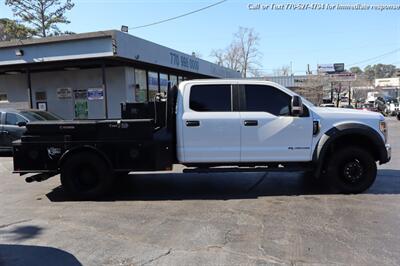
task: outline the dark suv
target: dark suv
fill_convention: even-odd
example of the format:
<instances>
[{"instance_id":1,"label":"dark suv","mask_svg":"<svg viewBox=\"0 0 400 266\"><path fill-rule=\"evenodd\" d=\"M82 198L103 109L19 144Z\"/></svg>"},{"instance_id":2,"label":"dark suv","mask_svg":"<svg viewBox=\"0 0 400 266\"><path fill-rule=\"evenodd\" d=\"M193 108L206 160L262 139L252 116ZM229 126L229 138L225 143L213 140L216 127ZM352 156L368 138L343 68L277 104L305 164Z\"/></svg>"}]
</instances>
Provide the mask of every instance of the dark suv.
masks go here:
<instances>
[{"instance_id":1,"label":"dark suv","mask_svg":"<svg viewBox=\"0 0 400 266\"><path fill-rule=\"evenodd\" d=\"M25 126L28 122L35 121L63 120L58 116L49 112L37 110L32 110L28 109L24 110L10 109L0 109L0 151L12 151L12 142L20 138L25 131L26 130Z\"/></svg>"},{"instance_id":2,"label":"dark suv","mask_svg":"<svg viewBox=\"0 0 400 266\"><path fill-rule=\"evenodd\" d=\"M385 96L378 96L376 100L375 101L375 105L380 112L386 115L396 115L399 111L399 103L397 99L391 97Z\"/></svg>"}]
</instances>

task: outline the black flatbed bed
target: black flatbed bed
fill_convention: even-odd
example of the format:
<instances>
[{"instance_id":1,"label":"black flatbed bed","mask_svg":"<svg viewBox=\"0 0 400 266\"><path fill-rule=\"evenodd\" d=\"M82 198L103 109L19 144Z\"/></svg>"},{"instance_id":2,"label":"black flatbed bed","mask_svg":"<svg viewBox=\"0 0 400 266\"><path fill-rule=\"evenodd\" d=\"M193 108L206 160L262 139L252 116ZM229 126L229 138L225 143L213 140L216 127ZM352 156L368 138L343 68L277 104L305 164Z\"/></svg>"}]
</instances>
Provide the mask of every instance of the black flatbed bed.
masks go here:
<instances>
[{"instance_id":1,"label":"black flatbed bed","mask_svg":"<svg viewBox=\"0 0 400 266\"><path fill-rule=\"evenodd\" d=\"M94 152L102 156L115 172L121 171L160 170L170 169L175 159L172 135L168 133L166 128L160 128L155 124L153 119L113 119L109 120L90 120L34 122L26 124L27 130L20 140L14 143L14 173L59 173L63 161L74 152L86 150Z\"/></svg>"}]
</instances>

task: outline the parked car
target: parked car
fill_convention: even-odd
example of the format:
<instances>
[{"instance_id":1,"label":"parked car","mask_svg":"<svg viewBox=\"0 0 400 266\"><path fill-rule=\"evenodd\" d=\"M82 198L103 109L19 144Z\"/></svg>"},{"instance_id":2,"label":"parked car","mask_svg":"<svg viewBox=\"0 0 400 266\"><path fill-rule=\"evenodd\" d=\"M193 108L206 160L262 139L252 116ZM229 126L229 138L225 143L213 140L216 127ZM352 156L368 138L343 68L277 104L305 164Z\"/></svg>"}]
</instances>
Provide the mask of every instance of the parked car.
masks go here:
<instances>
[{"instance_id":1,"label":"parked car","mask_svg":"<svg viewBox=\"0 0 400 266\"><path fill-rule=\"evenodd\" d=\"M356 109L371 111L375 112L379 112L378 110L373 103L366 103L364 104L359 108Z\"/></svg>"},{"instance_id":2,"label":"parked car","mask_svg":"<svg viewBox=\"0 0 400 266\"><path fill-rule=\"evenodd\" d=\"M382 113L386 115L396 115L399 111L399 103L397 99L391 97L385 96L378 96L375 101L375 104L378 110Z\"/></svg>"},{"instance_id":3,"label":"parked car","mask_svg":"<svg viewBox=\"0 0 400 266\"><path fill-rule=\"evenodd\" d=\"M26 124L30 122L37 121L52 121L63 120L59 116L45 111L25 109L24 110L10 109L0 109L0 151L12 151L12 142L15 140L20 139L22 135L26 130Z\"/></svg>"}]
</instances>

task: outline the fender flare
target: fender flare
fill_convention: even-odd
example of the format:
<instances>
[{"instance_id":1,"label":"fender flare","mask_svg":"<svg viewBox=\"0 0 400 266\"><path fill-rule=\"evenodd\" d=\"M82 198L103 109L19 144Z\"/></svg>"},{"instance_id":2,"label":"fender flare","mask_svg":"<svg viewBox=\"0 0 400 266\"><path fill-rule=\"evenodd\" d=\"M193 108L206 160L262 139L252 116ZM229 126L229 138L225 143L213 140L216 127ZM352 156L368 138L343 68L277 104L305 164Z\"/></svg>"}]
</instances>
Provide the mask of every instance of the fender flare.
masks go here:
<instances>
[{"instance_id":1,"label":"fender flare","mask_svg":"<svg viewBox=\"0 0 400 266\"><path fill-rule=\"evenodd\" d=\"M104 159L111 169L113 169L113 166L110 160L105 153L93 146L89 145L84 145L80 146L77 146L67 150L67 151L63 153L61 157L59 159L57 165L60 170L63 161L71 155L78 152L85 151L89 151L93 152L97 154L102 158Z\"/></svg>"},{"instance_id":2,"label":"fender flare","mask_svg":"<svg viewBox=\"0 0 400 266\"><path fill-rule=\"evenodd\" d=\"M372 142L368 145L372 145L378 152L377 158L381 164L388 161L387 154L386 146L384 141L378 132L372 128L368 126L362 124L354 123L346 123L335 126L323 134L319 140L314 150L313 155L313 161L317 166L317 173L319 174L322 169L322 165L329 150L329 148L337 139L346 135L360 135L369 139Z\"/></svg>"}]
</instances>

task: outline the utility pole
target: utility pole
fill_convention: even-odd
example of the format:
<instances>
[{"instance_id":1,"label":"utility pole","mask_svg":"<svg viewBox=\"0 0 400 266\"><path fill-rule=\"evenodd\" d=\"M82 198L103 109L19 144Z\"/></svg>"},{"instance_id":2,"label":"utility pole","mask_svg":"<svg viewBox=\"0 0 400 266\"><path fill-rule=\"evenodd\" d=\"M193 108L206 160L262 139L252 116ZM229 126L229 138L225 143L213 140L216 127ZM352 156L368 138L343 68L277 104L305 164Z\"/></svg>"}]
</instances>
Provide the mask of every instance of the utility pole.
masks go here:
<instances>
[{"instance_id":1,"label":"utility pole","mask_svg":"<svg viewBox=\"0 0 400 266\"><path fill-rule=\"evenodd\" d=\"M290 70L292 76L293 74L293 64L291 60L290 62Z\"/></svg>"},{"instance_id":2,"label":"utility pole","mask_svg":"<svg viewBox=\"0 0 400 266\"><path fill-rule=\"evenodd\" d=\"M339 82L339 90L337 92L337 96L336 103L337 101L336 107L339 107L340 97L340 96L342 89L342 84L343 83Z\"/></svg>"},{"instance_id":3,"label":"utility pole","mask_svg":"<svg viewBox=\"0 0 400 266\"><path fill-rule=\"evenodd\" d=\"M349 81L348 96L348 104L351 105L352 100L351 96L352 98L351 85L351 81Z\"/></svg>"}]
</instances>

